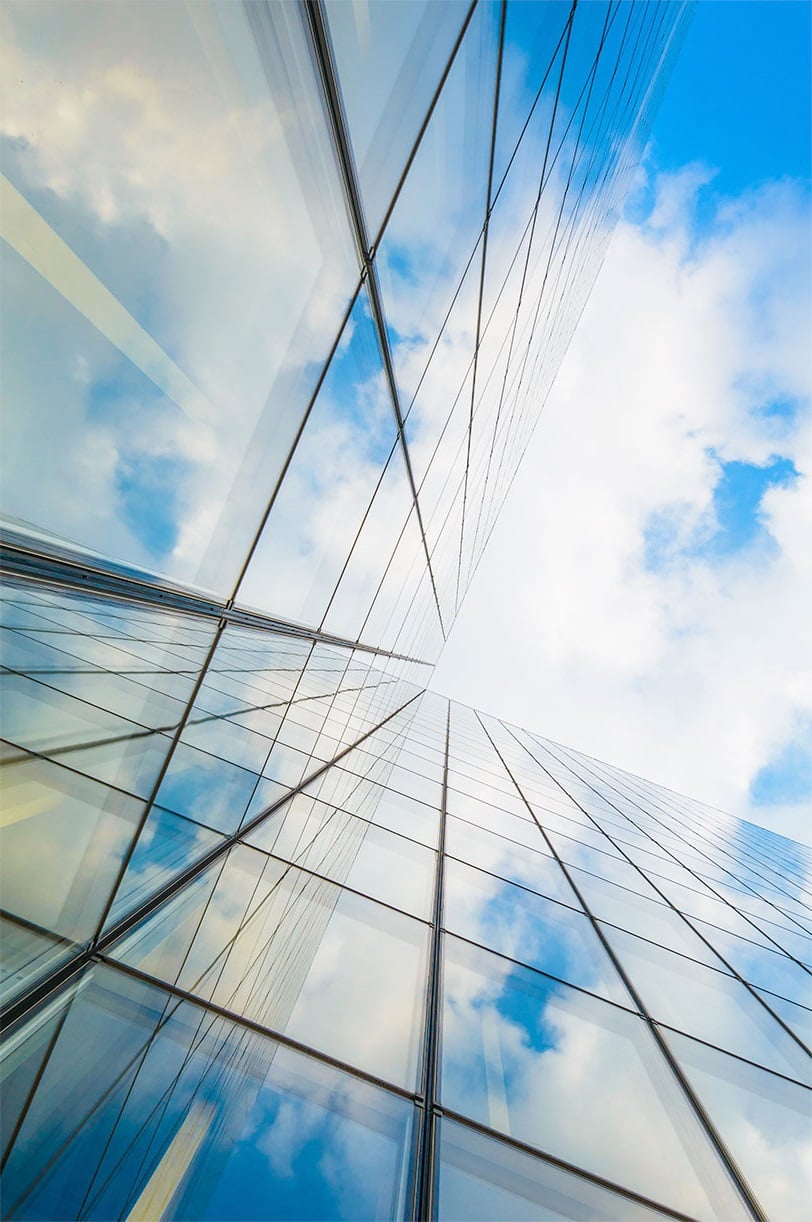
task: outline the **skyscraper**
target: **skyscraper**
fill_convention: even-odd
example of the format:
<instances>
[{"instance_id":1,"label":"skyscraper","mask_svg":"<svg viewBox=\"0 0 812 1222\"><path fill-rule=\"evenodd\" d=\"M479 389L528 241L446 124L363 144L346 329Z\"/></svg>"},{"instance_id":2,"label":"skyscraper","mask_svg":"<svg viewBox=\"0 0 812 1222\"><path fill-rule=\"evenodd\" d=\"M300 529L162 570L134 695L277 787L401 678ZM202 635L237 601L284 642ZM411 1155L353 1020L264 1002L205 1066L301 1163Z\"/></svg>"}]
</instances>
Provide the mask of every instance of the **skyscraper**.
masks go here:
<instances>
[{"instance_id":1,"label":"skyscraper","mask_svg":"<svg viewBox=\"0 0 812 1222\"><path fill-rule=\"evenodd\" d=\"M452 3L7 5L3 200L4 282L20 307L5 320L7 384L14 405L4 443L3 908L5 991L3 1190L8 1217L178 1218L800 1216L810 937L804 850L436 696L425 690L596 272L686 18L684 4Z\"/></svg>"}]
</instances>

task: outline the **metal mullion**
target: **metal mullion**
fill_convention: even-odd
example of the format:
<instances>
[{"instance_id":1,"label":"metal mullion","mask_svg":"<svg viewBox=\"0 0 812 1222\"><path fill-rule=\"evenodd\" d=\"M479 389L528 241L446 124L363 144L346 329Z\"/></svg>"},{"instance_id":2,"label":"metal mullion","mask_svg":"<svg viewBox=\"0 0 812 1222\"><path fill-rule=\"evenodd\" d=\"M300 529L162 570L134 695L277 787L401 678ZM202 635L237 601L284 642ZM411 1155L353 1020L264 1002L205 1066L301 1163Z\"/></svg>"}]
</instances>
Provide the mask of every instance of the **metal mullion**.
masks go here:
<instances>
[{"instance_id":1,"label":"metal mullion","mask_svg":"<svg viewBox=\"0 0 812 1222\"><path fill-rule=\"evenodd\" d=\"M123 855L118 872L96 926L95 932L91 940L91 945L95 945L99 940L112 907L119 888L125 876L162 784L193 708L209 667L225 628L225 621L220 619L202 667L190 694L186 708L175 731L127 850Z\"/></svg>"},{"instance_id":2,"label":"metal mullion","mask_svg":"<svg viewBox=\"0 0 812 1222\"><path fill-rule=\"evenodd\" d=\"M501 0L501 11L494 90L493 112L489 156L485 214L482 230L482 249L478 292L471 392L467 435L466 456L460 529L460 540L455 593L455 612L459 610L460 578L463 561L465 522L477 382L478 360L482 336L482 313L487 263L487 249L492 208L494 167L506 24L507 0Z\"/></svg>"},{"instance_id":3,"label":"metal mullion","mask_svg":"<svg viewBox=\"0 0 812 1222\"><path fill-rule=\"evenodd\" d=\"M56 560L37 549L1 542L0 570L33 585L42 585L59 590L84 592L102 602L134 604L181 616L200 623L215 620L296 639L307 640L417 664L430 665L425 660L279 618L237 606L231 601L214 600L178 587L160 585L134 572L115 572L93 562L94 558L77 555ZM132 654L133 637L111 637L111 644ZM146 644L176 648L178 643L146 640ZM89 632L79 635L92 639L104 639ZM102 668L98 673L119 673ZM26 634L37 629L25 628ZM76 633L65 633L71 638Z\"/></svg>"},{"instance_id":4,"label":"metal mullion","mask_svg":"<svg viewBox=\"0 0 812 1222\"><path fill-rule=\"evenodd\" d=\"M502 381L502 386L497 409L493 435L495 439L504 400L508 375L511 363L518 324L527 278L541 198L543 192L553 132L555 125L571 36L573 20L578 0L573 0L568 20L562 37L564 44L551 117L547 136L537 195L530 219L521 236L516 252L518 256L529 226L529 235L519 288L516 307L510 330L510 343ZM516 256L514 256L494 305L494 309L510 274ZM507 171L494 197L494 205L507 175ZM459 591L459 568L457 579ZM467 467L465 477L467 483Z\"/></svg>"},{"instance_id":5,"label":"metal mullion","mask_svg":"<svg viewBox=\"0 0 812 1222\"><path fill-rule=\"evenodd\" d=\"M416 1130L415 1168L411 1215L413 1222L429 1222L433 1215L433 1205L435 1172L434 1163L439 1053L441 938L443 914L446 811L451 710L451 701L447 702L445 738L445 754L440 809L440 821L433 909L433 928L427 981L422 1074L420 1095L422 1105Z\"/></svg>"},{"instance_id":6,"label":"metal mullion","mask_svg":"<svg viewBox=\"0 0 812 1222\"><path fill-rule=\"evenodd\" d=\"M758 1222L769 1222L757 1200L698 1097L693 1090L650 1013L646 1007L592 912L571 876L569 869L556 850L481 718L476 712L477 719L532 816L540 832L577 897L595 933L612 962L651 1034L653 1039L689 1105L751 1217Z\"/></svg>"},{"instance_id":7,"label":"metal mullion","mask_svg":"<svg viewBox=\"0 0 812 1222\"><path fill-rule=\"evenodd\" d=\"M771 868L768 863L753 855L750 849L746 844L739 857L731 853L728 847L723 843L716 847L728 858L732 859L736 868L743 866L754 873L773 890L783 895L794 902L799 903L796 897L785 891L763 875L757 867ZM597 771L597 775L600 780L622 796L628 796L635 805L639 806L641 802L646 800L645 791L640 792L637 786L625 781L632 795L626 794L619 783ZM667 809L662 809L659 805L659 799L653 796L652 801L656 801L659 814L671 819L677 828L684 829L690 835L693 829L692 816L689 812L683 811L676 813ZM752 889L752 884L744 882L726 866L721 867L728 873L734 881L750 889L753 896L777 908L785 915L794 920L793 914L782 909L775 903ZM784 882L792 885L792 880L787 878L778 869L773 869L773 873ZM712 861L704 849L699 849L700 853L713 865L718 864ZM681 839L687 839L679 829L676 834ZM806 890L800 882L797 889ZM724 836L724 830L720 828L719 835ZM754 858L754 862L743 858Z\"/></svg>"},{"instance_id":8,"label":"metal mullion","mask_svg":"<svg viewBox=\"0 0 812 1222\"><path fill-rule=\"evenodd\" d=\"M575 169L597 69L610 26L611 6L607 12L600 42L589 75L562 136L558 149L547 173L548 182L585 92L586 98L568 175L558 210L554 231L547 258L547 262L534 313L515 390L511 389L514 406L508 426L510 432L524 382L526 367L553 258L556 252L558 235ZM478 527L483 509L501 412L504 401L505 388L504 383L496 417L477 523ZM556 100L556 107L561 88L569 44L569 39L565 47ZM474 572L476 568L476 550L478 528L475 532L471 559ZM533 238L532 233L527 253L526 274L529 263ZM466 593L474 573L469 569L468 580L465 587ZM555 122L556 112L554 108L550 131L551 137ZM518 321L518 312L514 324L514 337ZM506 365L504 380L506 384L508 369ZM459 559L462 565L462 548ZM459 591L459 575L458 571L458 595Z\"/></svg>"},{"instance_id":9,"label":"metal mullion","mask_svg":"<svg viewBox=\"0 0 812 1222\"><path fill-rule=\"evenodd\" d=\"M543 294L556 246L557 235L567 197L578 159L578 151L588 111L589 103L600 57L617 11L613 15L611 5L608 7L600 42L592 66L563 134L555 155L547 173L548 181L566 139L568 133L585 93L586 100L567 182L561 202L553 238L547 262L547 268L540 293ZM510 358L505 370L502 390L494 424L490 453L488 458L481 502L479 508L472 552L471 564L465 591L469 588L478 564L476 549L480 528L500 420L504 403ZM530 347L533 337L541 303L541 294L536 305L534 320L524 357L518 383L514 392L512 388L510 393L513 401L507 432L510 433L515 415ZM538 204L538 199L533 215L533 231L530 236L517 309L511 340L511 356L513 351L519 311L526 281L535 227L535 220ZM504 459L504 447L498 465L495 480L495 490L491 504L497 504L499 499L499 481ZM569 43L569 33L564 50L564 61L558 87L560 91ZM555 120L554 112L548 137L548 148ZM489 531L479 556L484 553L484 549L490 536ZM611 80L605 94L604 102L609 94ZM544 170L540 190L544 185Z\"/></svg>"}]
</instances>

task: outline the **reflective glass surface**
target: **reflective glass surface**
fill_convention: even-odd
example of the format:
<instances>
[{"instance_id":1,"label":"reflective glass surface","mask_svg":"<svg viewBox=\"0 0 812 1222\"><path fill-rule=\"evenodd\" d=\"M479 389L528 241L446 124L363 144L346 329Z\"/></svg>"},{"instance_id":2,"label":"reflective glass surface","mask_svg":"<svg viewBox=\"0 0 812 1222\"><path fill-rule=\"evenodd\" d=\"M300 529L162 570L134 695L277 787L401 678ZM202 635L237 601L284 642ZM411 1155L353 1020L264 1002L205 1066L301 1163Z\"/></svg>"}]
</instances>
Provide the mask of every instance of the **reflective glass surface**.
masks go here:
<instances>
[{"instance_id":1,"label":"reflective glass surface","mask_svg":"<svg viewBox=\"0 0 812 1222\"><path fill-rule=\"evenodd\" d=\"M272 474L280 471L359 274L343 212L340 182L301 9L288 5L250 6L210 3L157 5L146 22L142 4L21 4L4 6L5 79L15 83L4 95L3 282L19 307L4 320L4 376L8 403L15 408L3 444L4 511L106 555L229 594L261 516ZM78 478L86 495L74 495Z\"/></svg>"},{"instance_id":2,"label":"reflective glass surface","mask_svg":"<svg viewBox=\"0 0 812 1222\"><path fill-rule=\"evenodd\" d=\"M686 1212L702 1216L740 1216L736 1202L710 1150L703 1151L694 1120L640 1017L489 953L446 938L444 961L442 1100L448 1107L495 1129Z\"/></svg>"},{"instance_id":3,"label":"reflective glass surface","mask_svg":"<svg viewBox=\"0 0 812 1222\"><path fill-rule=\"evenodd\" d=\"M113 952L121 961L314 1048L399 1085L413 1085L423 1005L427 928L417 921L259 851L238 844L226 858L125 938ZM359 843L350 834L332 846L336 872L349 873ZM363 1008L365 1023L358 1024L359 1006Z\"/></svg>"},{"instance_id":4,"label":"reflective glass surface","mask_svg":"<svg viewBox=\"0 0 812 1222\"><path fill-rule=\"evenodd\" d=\"M445 869L444 923L448 930L534 968L626 1005L632 1004L614 967L585 916L559 903L552 903L531 891L449 859Z\"/></svg>"},{"instance_id":5,"label":"reflective glass surface","mask_svg":"<svg viewBox=\"0 0 812 1222\"><path fill-rule=\"evenodd\" d=\"M587 298L691 9L680 2L502 4L496 0L121 4L9 2L3 8L2 212L4 420L2 553L2 840L4 1209L10 1218L160 1218L635 1217L671 1209L699 1218L739 1218L744 1176L764 1213L794 1222L806 1198L788 1180L805 1150L798 1126L809 1024L812 853L793 843L425 690ZM723 1170L715 1130L741 1168ZM439 1127L411 1132L421 1112Z\"/></svg>"},{"instance_id":6,"label":"reflective glass surface","mask_svg":"<svg viewBox=\"0 0 812 1222\"><path fill-rule=\"evenodd\" d=\"M791 1219L804 1217L812 1191L812 1091L683 1036L668 1032L668 1042L691 1083L700 1095L711 1119L733 1155L746 1170L746 1176L770 1217Z\"/></svg>"},{"instance_id":7,"label":"reflective glass surface","mask_svg":"<svg viewBox=\"0 0 812 1222\"><path fill-rule=\"evenodd\" d=\"M620 931L607 929L608 939L653 1017L673 1027L774 1070L812 1084L812 1059L774 1020L761 1004L738 980Z\"/></svg>"},{"instance_id":8,"label":"reflective glass surface","mask_svg":"<svg viewBox=\"0 0 812 1222\"><path fill-rule=\"evenodd\" d=\"M411 1119L408 1102L163 992L108 968L98 968L63 1007L56 1036L43 1059L43 1042L53 1035L56 1020L10 1045L3 1062L4 1083L16 1081L17 1089L5 1096L21 1123L2 1181L6 1216L45 1219L74 1217L115 1218L250 1219L391 1218L400 1213ZM24 1078L37 1066L42 1072L36 1095L25 1110ZM98 1070L89 1080L84 1069L90 1058Z\"/></svg>"},{"instance_id":9,"label":"reflective glass surface","mask_svg":"<svg viewBox=\"0 0 812 1222\"><path fill-rule=\"evenodd\" d=\"M574 1174L558 1166L456 1122L444 1119L440 1123L439 1161L436 1216L440 1221L503 1222L506 1218L516 1222L534 1222L538 1219L627 1219L632 1222L663 1217L659 1211Z\"/></svg>"}]
</instances>

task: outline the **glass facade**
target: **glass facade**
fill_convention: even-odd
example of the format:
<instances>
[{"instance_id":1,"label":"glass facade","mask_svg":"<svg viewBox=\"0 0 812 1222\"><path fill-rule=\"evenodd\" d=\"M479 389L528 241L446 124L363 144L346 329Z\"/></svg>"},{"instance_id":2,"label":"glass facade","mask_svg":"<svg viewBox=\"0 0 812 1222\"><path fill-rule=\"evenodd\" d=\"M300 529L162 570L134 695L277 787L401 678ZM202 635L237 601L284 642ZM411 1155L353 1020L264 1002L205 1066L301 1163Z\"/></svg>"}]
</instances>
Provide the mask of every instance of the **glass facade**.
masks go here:
<instances>
[{"instance_id":1,"label":"glass facade","mask_svg":"<svg viewBox=\"0 0 812 1222\"><path fill-rule=\"evenodd\" d=\"M2 213L4 375L2 655L3 1210L10 1219L802 1218L810 1198L811 854L792 843L427 691L432 673L595 276L689 14L684 3L555 2L67 3L5 4Z\"/></svg>"}]
</instances>

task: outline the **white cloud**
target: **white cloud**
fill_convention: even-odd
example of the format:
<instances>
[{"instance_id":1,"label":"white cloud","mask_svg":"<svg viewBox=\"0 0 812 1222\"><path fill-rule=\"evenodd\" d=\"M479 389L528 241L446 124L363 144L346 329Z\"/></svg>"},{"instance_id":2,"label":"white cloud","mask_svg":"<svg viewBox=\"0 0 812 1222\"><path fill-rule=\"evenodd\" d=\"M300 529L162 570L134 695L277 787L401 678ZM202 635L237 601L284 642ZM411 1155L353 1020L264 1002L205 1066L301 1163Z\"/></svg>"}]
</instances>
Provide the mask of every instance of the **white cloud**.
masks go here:
<instances>
[{"instance_id":1,"label":"white cloud","mask_svg":"<svg viewBox=\"0 0 812 1222\"><path fill-rule=\"evenodd\" d=\"M712 227L698 220L697 200L710 175L691 166L679 175L656 179L651 223L621 225L492 542L437 670L435 688L733 812L778 826L780 819L748 802L748 788L760 769L776 757L812 707L812 661L808 628L812 591L809 539L812 535L812 414L809 409L807 223L804 199L792 183L773 184L718 207ZM767 492L762 501L763 543L716 558L699 550L655 569L646 565L646 530L655 515L667 515L680 542L715 529L713 494L724 461L765 464L777 454L791 460L801 477ZM803 834L801 807L780 825L800 838ZM794 412L763 412L764 407L781 399L795 404Z\"/></svg>"}]
</instances>

